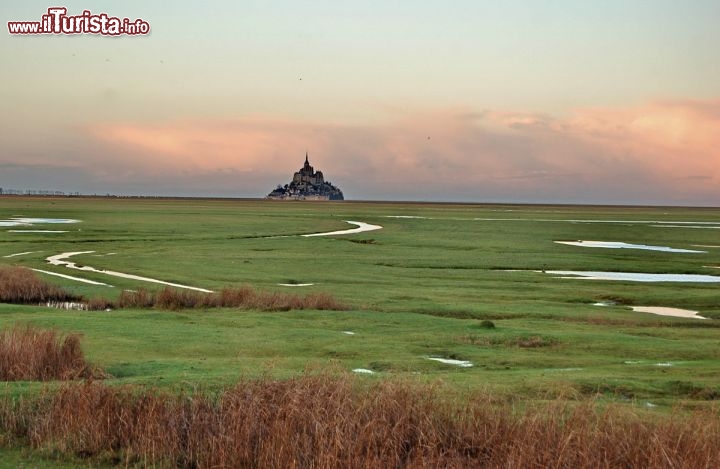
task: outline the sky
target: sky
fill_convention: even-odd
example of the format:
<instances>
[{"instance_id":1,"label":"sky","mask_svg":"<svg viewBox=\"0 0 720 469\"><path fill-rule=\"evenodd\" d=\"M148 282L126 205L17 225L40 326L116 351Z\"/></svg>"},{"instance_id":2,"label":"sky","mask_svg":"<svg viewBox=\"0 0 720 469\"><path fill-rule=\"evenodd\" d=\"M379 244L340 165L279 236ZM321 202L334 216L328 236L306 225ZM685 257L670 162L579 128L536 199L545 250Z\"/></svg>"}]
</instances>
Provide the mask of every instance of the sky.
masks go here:
<instances>
[{"instance_id":1,"label":"sky","mask_svg":"<svg viewBox=\"0 0 720 469\"><path fill-rule=\"evenodd\" d=\"M87 194L262 197L278 185L288 183L308 152L311 164L344 191L346 199L540 203L688 205L720 206L720 4L717 0L510 0L506 1L366 0L362 2L282 0L235 0L152 2L135 0L43 2L30 0L0 3L0 187L21 190L54 190ZM48 8L61 5L77 16L84 10L148 22L148 35L12 35L7 28L7 21L39 21Z\"/></svg>"}]
</instances>

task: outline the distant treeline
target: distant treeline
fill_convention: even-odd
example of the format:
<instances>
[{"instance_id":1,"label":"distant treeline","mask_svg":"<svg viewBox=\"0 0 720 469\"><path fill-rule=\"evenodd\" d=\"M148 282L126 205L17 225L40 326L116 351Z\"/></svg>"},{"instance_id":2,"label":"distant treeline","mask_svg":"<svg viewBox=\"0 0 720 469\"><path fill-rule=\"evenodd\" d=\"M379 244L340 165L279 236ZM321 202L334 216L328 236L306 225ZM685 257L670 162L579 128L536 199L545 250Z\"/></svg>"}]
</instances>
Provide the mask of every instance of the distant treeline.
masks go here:
<instances>
[{"instance_id":1,"label":"distant treeline","mask_svg":"<svg viewBox=\"0 0 720 469\"><path fill-rule=\"evenodd\" d=\"M50 196L78 196L81 194L78 192L73 192L67 193L62 191L44 190L30 190L32 189L23 190L0 188L0 195L17 195Z\"/></svg>"},{"instance_id":2,"label":"distant treeline","mask_svg":"<svg viewBox=\"0 0 720 469\"><path fill-rule=\"evenodd\" d=\"M0 188L0 197L5 196L44 197L72 197L95 198L141 199L186 200L200 199L205 200L264 200L264 198L252 197L214 196L199 195L195 196L185 195L150 195L142 194L138 195L124 194L113 194L109 193L101 194L85 194L78 192L71 192L44 190L21 190Z\"/></svg>"}]
</instances>

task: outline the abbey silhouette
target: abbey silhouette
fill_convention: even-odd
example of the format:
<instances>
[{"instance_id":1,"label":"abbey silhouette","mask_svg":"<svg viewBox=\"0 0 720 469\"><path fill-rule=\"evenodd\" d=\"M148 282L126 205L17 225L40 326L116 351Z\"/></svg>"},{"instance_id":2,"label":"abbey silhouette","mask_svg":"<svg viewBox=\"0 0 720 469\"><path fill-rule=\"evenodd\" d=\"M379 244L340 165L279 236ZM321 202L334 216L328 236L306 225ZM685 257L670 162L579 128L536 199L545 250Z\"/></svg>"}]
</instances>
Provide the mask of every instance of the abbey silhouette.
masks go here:
<instances>
[{"instance_id":1,"label":"abbey silhouette","mask_svg":"<svg viewBox=\"0 0 720 469\"><path fill-rule=\"evenodd\" d=\"M284 186L279 186L269 194L265 198L285 200L344 200L342 191L329 182L324 180L324 174L320 171L314 171L314 168L310 165L307 152L303 166L299 171L294 173L292 181Z\"/></svg>"}]
</instances>

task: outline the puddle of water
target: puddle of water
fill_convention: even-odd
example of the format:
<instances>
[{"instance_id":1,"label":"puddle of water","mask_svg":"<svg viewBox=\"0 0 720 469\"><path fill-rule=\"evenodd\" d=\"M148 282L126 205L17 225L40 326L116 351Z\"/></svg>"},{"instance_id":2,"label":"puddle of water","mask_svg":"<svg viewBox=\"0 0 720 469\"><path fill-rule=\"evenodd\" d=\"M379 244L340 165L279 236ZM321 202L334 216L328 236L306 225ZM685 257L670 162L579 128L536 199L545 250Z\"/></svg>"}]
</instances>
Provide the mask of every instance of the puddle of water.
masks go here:
<instances>
[{"instance_id":1,"label":"puddle of water","mask_svg":"<svg viewBox=\"0 0 720 469\"><path fill-rule=\"evenodd\" d=\"M72 302L67 302L49 301L44 305L47 307L56 309L73 310L84 311L88 310L88 305L84 303Z\"/></svg>"},{"instance_id":2,"label":"puddle of water","mask_svg":"<svg viewBox=\"0 0 720 469\"><path fill-rule=\"evenodd\" d=\"M661 274L618 272L586 271L548 271L544 273L561 276L564 279L570 279L577 278L591 280L604 280L621 281L644 282L676 282L699 283L720 283L720 276L705 275L697 274Z\"/></svg>"},{"instance_id":3,"label":"puddle of water","mask_svg":"<svg viewBox=\"0 0 720 469\"><path fill-rule=\"evenodd\" d=\"M0 220L0 227L5 227L24 226L36 224L62 224L79 223L81 220L67 219L39 218L12 217L12 218L4 220Z\"/></svg>"},{"instance_id":4,"label":"puddle of water","mask_svg":"<svg viewBox=\"0 0 720 469\"><path fill-rule=\"evenodd\" d=\"M449 359L433 357L427 357L427 359L440 362L441 363L458 366L461 367L471 367L474 365L469 361L457 360L453 359Z\"/></svg>"},{"instance_id":5,"label":"puddle of water","mask_svg":"<svg viewBox=\"0 0 720 469\"><path fill-rule=\"evenodd\" d=\"M371 370L362 368L357 368L352 370L354 373L367 374L375 374L375 372Z\"/></svg>"},{"instance_id":6,"label":"puddle of water","mask_svg":"<svg viewBox=\"0 0 720 469\"><path fill-rule=\"evenodd\" d=\"M633 311L648 313L665 316L698 319L709 319L698 315L698 311L695 311L677 308L644 306L632 306Z\"/></svg>"},{"instance_id":7,"label":"puddle of water","mask_svg":"<svg viewBox=\"0 0 720 469\"><path fill-rule=\"evenodd\" d=\"M672 367L673 365L672 363L668 362L664 362L660 363L656 363L655 366L662 367Z\"/></svg>"},{"instance_id":8,"label":"puddle of water","mask_svg":"<svg viewBox=\"0 0 720 469\"><path fill-rule=\"evenodd\" d=\"M593 303L593 306L597 306L606 307L615 306L616 304L615 302L611 301L603 301L599 302Z\"/></svg>"},{"instance_id":9,"label":"puddle of water","mask_svg":"<svg viewBox=\"0 0 720 469\"><path fill-rule=\"evenodd\" d=\"M342 334L351 335L355 335L355 332L349 331L341 331Z\"/></svg>"},{"instance_id":10,"label":"puddle of water","mask_svg":"<svg viewBox=\"0 0 720 469\"><path fill-rule=\"evenodd\" d=\"M31 218L17 217L13 217L10 221L15 221L24 224L64 224L79 223L81 220L71 219L47 218Z\"/></svg>"},{"instance_id":11,"label":"puddle of water","mask_svg":"<svg viewBox=\"0 0 720 469\"><path fill-rule=\"evenodd\" d=\"M399 215L389 215L384 217L387 217L385 218L405 219L430 219L429 217L421 216L400 215Z\"/></svg>"},{"instance_id":12,"label":"puddle of water","mask_svg":"<svg viewBox=\"0 0 720 469\"><path fill-rule=\"evenodd\" d=\"M654 227L661 228L681 228L702 229L720 229L720 226L705 226L685 225L653 225Z\"/></svg>"},{"instance_id":13,"label":"puddle of water","mask_svg":"<svg viewBox=\"0 0 720 469\"><path fill-rule=\"evenodd\" d=\"M712 227L720 228L720 222L700 221L683 221L639 220L615 220L593 219L550 219L528 218L475 218L472 220L481 221L517 221L540 222L557 222L580 223L589 223L628 224L626 225L641 224L645 224L654 226L666 224L681 225L685 226L692 225L706 225L710 226L717 225Z\"/></svg>"},{"instance_id":14,"label":"puddle of water","mask_svg":"<svg viewBox=\"0 0 720 469\"><path fill-rule=\"evenodd\" d=\"M633 249L657 251L679 253L706 253L707 251L674 248L663 246L658 246L620 242L590 241L555 241L555 243L575 246L597 248L620 249Z\"/></svg>"},{"instance_id":15,"label":"puddle of water","mask_svg":"<svg viewBox=\"0 0 720 469\"><path fill-rule=\"evenodd\" d=\"M565 220L568 221L582 223L627 223L650 224L658 224L671 223L677 225L720 225L720 222L702 221L671 221L649 220Z\"/></svg>"},{"instance_id":16,"label":"puddle of water","mask_svg":"<svg viewBox=\"0 0 720 469\"><path fill-rule=\"evenodd\" d=\"M293 287L301 287L312 286L315 284L313 283L279 283L276 285L280 286Z\"/></svg>"},{"instance_id":17,"label":"puddle of water","mask_svg":"<svg viewBox=\"0 0 720 469\"><path fill-rule=\"evenodd\" d=\"M304 234L300 236L307 237L327 236L336 235L341 235L358 233L382 229L383 227L379 225L374 225L362 222L352 221L346 221L346 223L352 224L357 226L357 228L320 233Z\"/></svg>"},{"instance_id":18,"label":"puddle of water","mask_svg":"<svg viewBox=\"0 0 720 469\"><path fill-rule=\"evenodd\" d=\"M7 230L7 232L14 233L66 233L69 231L63 230Z\"/></svg>"}]
</instances>

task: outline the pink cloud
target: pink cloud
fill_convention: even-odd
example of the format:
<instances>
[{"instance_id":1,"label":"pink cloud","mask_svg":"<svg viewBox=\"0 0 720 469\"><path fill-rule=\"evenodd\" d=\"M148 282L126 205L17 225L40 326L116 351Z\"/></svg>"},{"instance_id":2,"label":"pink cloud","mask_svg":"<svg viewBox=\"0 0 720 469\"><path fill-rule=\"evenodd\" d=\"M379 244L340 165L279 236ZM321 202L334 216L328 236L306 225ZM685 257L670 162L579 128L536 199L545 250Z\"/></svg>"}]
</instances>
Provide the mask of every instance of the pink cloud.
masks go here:
<instances>
[{"instance_id":1,"label":"pink cloud","mask_svg":"<svg viewBox=\"0 0 720 469\"><path fill-rule=\"evenodd\" d=\"M576 132L609 152L630 155L647 165L647 170L661 179L669 181L698 175L713 178L716 183L720 166L720 101L708 102L677 101L673 102L660 102L634 108L614 109L594 109L581 111L570 122Z\"/></svg>"},{"instance_id":2,"label":"pink cloud","mask_svg":"<svg viewBox=\"0 0 720 469\"><path fill-rule=\"evenodd\" d=\"M268 163L268 158L280 158L293 152L297 158L298 148L303 148L305 142L302 138L303 130L301 126L279 121L260 120L232 121L183 121L149 124L122 123L93 125L88 129L92 136L99 141L121 148L127 161L151 171L170 172L179 170L212 171L230 168L242 172L253 171Z\"/></svg>"},{"instance_id":3,"label":"pink cloud","mask_svg":"<svg viewBox=\"0 0 720 469\"><path fill-rule=\"evenodd\" d=\"M239 180L254 180L258 186L286 182L309 149L312 164L322 169L333 182L346 186L360 198L372 198L374 194L396 194L398 198L448 197L483 200L494 197L526 200L587 201L576 198L588 193L600 201L639 203L678 203L720 200L720 100L710 101L660 101L636 107L580 109L563 118L538 113L439 111L407 115L390 124L371 126L332 125L259 117L228 120L179 121L150 124L130 123L106 123L89 126L86 130L100 151L84 159L85 166L110 167L113 176L141 173L169 178L176 174L210 175L222 172L238 173Z\"/></svg>"}]
</instances>

